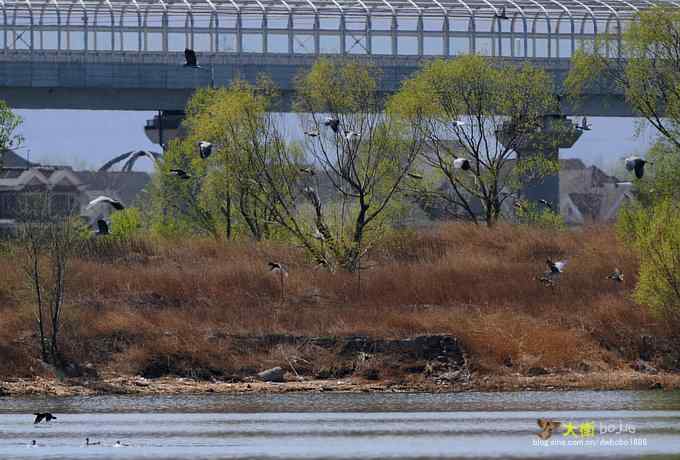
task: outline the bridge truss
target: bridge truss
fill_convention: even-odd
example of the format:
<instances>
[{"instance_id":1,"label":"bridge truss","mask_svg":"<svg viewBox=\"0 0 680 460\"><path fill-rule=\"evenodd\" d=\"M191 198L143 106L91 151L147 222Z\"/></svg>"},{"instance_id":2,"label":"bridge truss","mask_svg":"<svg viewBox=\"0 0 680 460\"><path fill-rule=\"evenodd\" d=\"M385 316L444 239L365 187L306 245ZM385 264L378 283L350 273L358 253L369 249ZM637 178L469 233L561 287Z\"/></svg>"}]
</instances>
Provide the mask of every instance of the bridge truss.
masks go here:
<instances>
[{"instance_id":1,"label":"bridge truss","mask_svg":"<svg viewBox=\"0 0 680 460\"><path fill-rule=\"evenodd\" d=\"M640 11L654 6L679 7L680 0L338 0L49 0L0 0L0 53L10 53L19 50L29 51L165 53L182 51L187 47L202 53L265 55L320 55L447 56L473 52L484 55L529 58L566 58L580 47L588 47L599 33L611 36L608 52L612 58L619 54L621 34Z\"/></svg>"}]
</instances>

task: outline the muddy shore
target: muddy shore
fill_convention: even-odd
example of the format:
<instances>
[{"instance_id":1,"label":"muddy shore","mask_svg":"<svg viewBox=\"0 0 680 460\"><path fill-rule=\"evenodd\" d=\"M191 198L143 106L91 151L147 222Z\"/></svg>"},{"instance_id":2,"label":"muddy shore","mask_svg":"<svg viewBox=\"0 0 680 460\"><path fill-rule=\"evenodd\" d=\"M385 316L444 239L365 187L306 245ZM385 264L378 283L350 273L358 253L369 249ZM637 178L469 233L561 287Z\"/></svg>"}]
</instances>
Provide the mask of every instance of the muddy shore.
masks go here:
<instances>
[{"instance_id":1,"label":"muddy shore","mask_svg":"<svg viewBox=\"0 0 680 460\"><path fill-rule=\"evenodd\" d=\"M108 377L93 381L71 379L62 381L48 378L18 379L0 382L0 395L5 396L85 396L118 394L135 395L210 394L286 393L293 392L346 392L350 393L373 392L429 392L433 393L475 391L554 391L577 390L641 390L645 389L668 390L680 390L680 375L667 373L651 375L632 371L615 371L584 374L566 374L529 377L514 375L492 376L474 376L466 383L438 384L426 381L417 382L375 381L353 378L337 380L307 380L276 383L255 381L232 383L216 381L201 381L185 378L166 377L155 379L148 379L141 377Z\"/></svg>"}]
</instances>

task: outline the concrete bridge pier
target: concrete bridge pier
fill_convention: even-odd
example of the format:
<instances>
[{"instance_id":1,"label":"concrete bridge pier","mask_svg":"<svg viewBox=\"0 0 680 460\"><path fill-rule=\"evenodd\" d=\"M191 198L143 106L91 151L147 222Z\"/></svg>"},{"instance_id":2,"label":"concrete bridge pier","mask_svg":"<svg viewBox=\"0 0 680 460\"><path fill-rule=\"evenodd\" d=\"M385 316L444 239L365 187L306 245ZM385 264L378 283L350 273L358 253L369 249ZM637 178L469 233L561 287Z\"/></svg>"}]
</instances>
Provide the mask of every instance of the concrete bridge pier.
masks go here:
<instances>
[{"instance_id":1,"label":"concrete bridge pier","mask_svg":"<svg viewBox=\"0 0 680 460\"><path fill-rule=\"evenodd\" d=\"M559 160L559 148L571 148L583 133L566 115L559 114L547 114L542 117L541 124L531 133L523 138L519 145L514 147L519 159L540 155L549 159ZM550 202L555 212L559 212L559 171L538 181L524 186L521 193L522 198L532 203L537 203L541 198ZM507 139L511 138L512 122L508 122L504 127L501 136Z\"/></svg>"}]
</instances>

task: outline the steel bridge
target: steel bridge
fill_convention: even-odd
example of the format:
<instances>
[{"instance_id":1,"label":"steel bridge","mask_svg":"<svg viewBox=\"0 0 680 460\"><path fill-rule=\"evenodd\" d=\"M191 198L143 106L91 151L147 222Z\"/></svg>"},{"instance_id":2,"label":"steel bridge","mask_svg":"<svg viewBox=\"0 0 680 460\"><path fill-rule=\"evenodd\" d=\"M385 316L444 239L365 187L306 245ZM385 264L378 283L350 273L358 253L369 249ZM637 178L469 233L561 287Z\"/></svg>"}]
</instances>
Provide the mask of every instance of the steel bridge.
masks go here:
<instances>
[{"instance_id":1,"label":"steel bridge","mask_svg":"<svg viewBox=\"0 0 680 460\"><path fill-rule=\"evenodd\" d=\"M209 73L181 67L183 49L193 48L206 68L213 67L216 85L226 85L236 77L251 79L262 72L271 74L284 90L291 88L293 76L319 56L348 56L370 60L385 70L385 91L391 91L426 59L474 53L515 61L529 60L547 68L560 80L575 49L591 47L598 35L608 36L606 53L612 58L620 57L621 35L641 11L655 6L680 7L680 0L411 0L67 0L0 0L0 96L16 107L37 108L63 108L180 109L194 87L210 84ZM613 112L625 112L620 96L604 92L596 97L612 99ZM593 109L602 105L595 101Z\"/></svg>"}]
</instances>

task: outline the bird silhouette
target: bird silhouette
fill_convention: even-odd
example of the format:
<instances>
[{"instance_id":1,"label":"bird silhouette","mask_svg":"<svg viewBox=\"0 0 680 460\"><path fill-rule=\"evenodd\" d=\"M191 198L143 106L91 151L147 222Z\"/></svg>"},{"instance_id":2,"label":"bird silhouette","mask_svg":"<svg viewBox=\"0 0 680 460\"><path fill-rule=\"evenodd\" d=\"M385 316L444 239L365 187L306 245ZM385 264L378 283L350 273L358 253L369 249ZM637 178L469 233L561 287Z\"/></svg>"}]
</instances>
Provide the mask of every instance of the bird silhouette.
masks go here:
<instances>
[{"instance_id":1,"label":"bird silhouette","mask_svg":"<svg viewBox=\"0 0 680 460\"><path fill-rule=\"evenodd\" d=\"M332 117L327 117L325 121L324 122L324 126L330 127L335 133L338 133L340 120L336 118Z\"/></svg>"},{"instance_id":2,"label":"bird silhouette","mask_svg":"<svg viewBox=\"0 0 680 460\"><path fill-rule=\"evenodd\" d=\"M625 159L625 166L628 171L634 171L635 175L638 179L642 179L644 175L644 168L647 163L652 164L641 158L636 156L633 156Z\"/></svg>"},{"instance_id":3,"label":"bird silhouette","mask_svg":"<svg viewBox=\"0 0 680 460\"><path fill-rule=\"evenodd\" d=\"M87 437L86 440L86 446L94 446L101 445L101 441L91 442L89 437Z\"/></svg>"},{"instance_id":4,"label":"bird silhouette","mask_svg":"<svg viewBox=\"0 0 680 460\"><path fill-rule=\"evenodd\" d=\"M108 224L105 219L98 219L96 223L97 225L97 230L96 234L99 235L106 235L110 234L110 232Z\"/></svg>"},{"instance_id":5,"label":"bird silhouette","mask_svg":"<svg viewBox=\"0 0 680 460\"><path fill-rule=\"evenodd\" d=\"M509 19L507 15L506 14L506 10L505 6L503 6L500 11L498 14L498 12L495 14L496 18L503 20L507 20Z\"/></svg>"},{"instance_id":6,"label":"bird silhouette","mask_svg":"<svg viewBox=\"0 0 680 460\"><path fill-rule=\"evenodd\" d=\"M184 52L185 56L185 62L184 66L187 67L191 67L195 68L199 67L197 61L197 57L195 51L187 48Z\"/></svg>"},{"instance_id":7,"label":"bird silhouette","mask_svg":"<svg viewBox=\"0 0 680 460\"><path fill-rule=\"evenodd\" d=\"M191 179L191 175L189 174L185 171L181 169L170 169L170 174L175 176L183 180Z\"/></svg>"},{"instance_id":8,"label":"bird silhouette","mask_svg":"<svg viewBox=\"0 0 680 460\"><path fill-rule=\"evenodd\" d=\"M584 116L581 121L581 124L576 126L576 128L581 130L584 131L589 131L593 128L592 127L589 123L588 125L587 117Z\"/></svg>"},{"instance_id":9,"label":"bird silhouette","mask_svg":"<svg viewBox=\"0 0 680 460\"><path fill-rule=\"evenodd\" d=\"M453 164L454 169L460 169L464 171L470 170L471 168L469 160L468 160L464 158L458 158L454 159Z\"/></svg>"},{"instance_id":10,"label":"bird silhouette","mask_svg":"<svg viewBox=\"0 0 680 460\"><path fill-rule=\"evenodd\" d=\"M607 276L607 279L610 279L617 282L623 282L624 280L624 275L617 267L614 272Z\"/></svg>"},{"instance_id":11,"label":"bird silhouette","mask_svg":"<svg viewBox=\"0 0 680 460\"><path fill-rule=\"evenodd\" d=\"M37 424L44 420L46 424L47 423L54 419L58 418L52 414L48 412L42 412L40 413L36 413L32 414L35 415L34 424Z\"/></svg>"},{"instance_id":12,"label":"bird silhouette","mask_svg":"<svg viewBox=\"0 0 680 460\"><path fill-rule=\"evenodd\" d=\"M304 133L306 136L314 138L319 136L321 134L317 131L305 131Z\"/></svg>"},{"instance_id":13,"label":"bird silhouette","mask_svg":"<svg viewBox=\"0 0 680 460\"><path fill-rule=\"evenodd\" d=\"M280 273L286 275L287 275L288 271L286 267L282 263L270 261L269 263L268 261L269 268L272 273Z\"/></svg>"},{"instance_id":14,"label":"bird silhouette","mask_svg":"<svg viewBox=\"0 0 680 460\"><path fill-rule=\"evenodd\" d=\"M544 199L539 199L538 201L550 210L552 211L553 209L552 202L549 201Z\"/></svg>"},{"instance_id":15,"label":"bird silhouette","mask_svg":"<svg viewBox=\"0 0 680 460\"><path fill-rule=\"evenodd\" d=\"M199 142L198 143L198 147L200 156L202 159L206 159L211 156L212 152L212 144L209 142L205 141L201 141Z\"/></svg>"}]
</instances>

